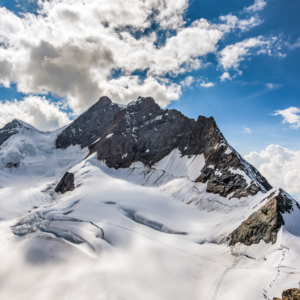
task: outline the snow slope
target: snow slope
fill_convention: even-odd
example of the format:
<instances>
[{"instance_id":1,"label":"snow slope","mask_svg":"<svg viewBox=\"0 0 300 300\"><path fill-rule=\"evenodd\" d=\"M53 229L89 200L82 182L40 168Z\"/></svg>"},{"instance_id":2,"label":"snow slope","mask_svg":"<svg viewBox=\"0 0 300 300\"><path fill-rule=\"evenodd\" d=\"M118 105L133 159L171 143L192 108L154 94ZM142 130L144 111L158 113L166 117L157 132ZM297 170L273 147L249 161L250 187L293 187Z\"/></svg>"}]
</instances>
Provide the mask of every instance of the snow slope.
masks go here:
<instances>
[{"instance_id":1,"label":"snow slope","mask_svg":"<svg viewBox=\"0 0 300 300\"><path fill-rule=\"evenodd\" d=\"M278 235L276 245L267 244L262 241L258 245L247 246L239 244L229 248L227 236L254 212L264 205L264 198L279 190L273 189L268 192L238 199L207 193L206 184L194 182L206 163L203 155L181 157L179 150L175 149L167 156L150 168L139 162L133 163L130 168L117 170L108 168L104 161L97 161L95 154L86 158L87 150L74 145L64 150L54 148L55 138L60 131L47 133L28 128L9 138L1 147L0 190L0 266L0 299L117 299L144 300L187 299L224 300L271 299L275 296L280 296L283 289L298 286L300 268L299 255L300 244L299 209L285 215L285 223ZM54 191L59 180L67 170L75 175L75 190L61 195ZM11 161L18 162L18 168L5 168L6 164ZM252 180L240 171L248 183Z\"/></svg>"}]
</instances>

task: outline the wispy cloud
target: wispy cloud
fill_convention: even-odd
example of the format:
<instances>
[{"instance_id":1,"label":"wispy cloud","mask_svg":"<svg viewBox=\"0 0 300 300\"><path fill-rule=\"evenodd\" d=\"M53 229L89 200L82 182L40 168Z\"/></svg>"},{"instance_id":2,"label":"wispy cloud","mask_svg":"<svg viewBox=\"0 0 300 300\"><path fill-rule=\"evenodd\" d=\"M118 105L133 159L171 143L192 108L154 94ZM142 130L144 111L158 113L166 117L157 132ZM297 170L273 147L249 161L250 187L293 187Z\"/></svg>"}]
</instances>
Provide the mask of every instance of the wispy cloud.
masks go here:
<instances>
[{"instance_id":1,"label":"wispy cloud","mask_svg":"<svg viewBox=\"0 0 300 300\"><path fill-rule=\"evenodd\" d=\"M200 84L199 84L201 87L208 88L215 86L215 83L211 82L200 82Z\"/></svg>"},{"instance_id":2,"label":"wispy cloud","mask_svg":"<svg viewBox=\"0 0 300 300\"><path fill-rule=\"evenodd\" d=\"M251 12L256 12L264 9L264 8L267 3L266 1L262 0L255 0L255 3L254 4L250 6L245 8L246 11L250 12L253 11Z\"/></svg>"},{"instance_id":3,"label":"wispy cloud","mask_svg":"<svg viewBox=\"0 0 300 300\"><path fill-rule=\"evenodd\" d=\"M287 123L291 124L291 128L295 129L299 129L300 127L300 108L295 107L291 107L284 110L278 110L272 115L275 116L280 115L284 118L283 119L282 123Z\"/></svg>"},{"instance_id":4,"label":"wispy cloud","mask_svg":"<svg viewBox=\"0 0 300 300\"><path fill-rule=\"evenodd\" d=\"M290 50L293 50L300 47L300 38L298 38L295 43L290 44L290 43L286 41L285 43L284 41L284 46L288 47Z\"/></svg>"},{"instance_id":5,"label":"wispy cloud","mask_svg":"<svg viewBox=\"0 0 300 300\"><path fill-rule=\"evenodd\" d=\"M243 127L243 132L247 134L251 134L251 129L244 126Z\"/></svg>"},{"instance_id":6,"label":"wispy cloud","mask_svg":"<svg viewBox=\"0 0 300 300\"><path fill-rule=\"evenodd\" d=\"M180 85L184 87L188 87L191 86L192 82L193 84L195 80L194 77L190 76L187 76L185 79L180 82Z\"/></svg>"}]
</instances>

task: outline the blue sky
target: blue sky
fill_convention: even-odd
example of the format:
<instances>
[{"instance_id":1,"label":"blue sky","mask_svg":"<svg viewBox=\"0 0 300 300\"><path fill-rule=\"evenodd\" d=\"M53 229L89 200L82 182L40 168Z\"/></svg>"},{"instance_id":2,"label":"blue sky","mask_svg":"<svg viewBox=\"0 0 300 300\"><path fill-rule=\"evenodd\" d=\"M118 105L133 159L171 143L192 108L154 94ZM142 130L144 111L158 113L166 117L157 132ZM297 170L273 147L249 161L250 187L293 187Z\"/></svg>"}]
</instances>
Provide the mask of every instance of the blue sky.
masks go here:
<instances>
[{"instance_id":1,"label":"blue sky","mask_svg":"<svg viewBox=\"0 0 300 300\"><path fill-rule=\"evenodd\" d=\"M107 1L101 0L52 0L48 1L24 0L0 0L0 126L14 117L22 119L43 130L54 129L67 123L72 118L91 105L104 93L114 101L125 104L139 96L152 96L164 107L178 109L189 117L196 119L198 115L213 116L227 139L243 156L248 155L249 160L258 167L264 163L269 165L271 173L282 169L291 158L287 153L295 158L300 150L299 128L300 124L300 84L300 22L299 18L300 2L292 0L203 1L189 0L146 1L132 0L125 3L120 0ZM272 143L280 148L283 154L277 153L279 164L266 157Z\"/></svg>"},{"instance_id":2,"label":"blue sky","mask_svg":"<svg viewBox=\"0 0 300 300\"><path fill-rule=\"evenodd\" d=\"M229 141L244 155L254 150L260 151L270 144L279 144L295 151L300 149L300 138L299 131L291 128L289 124L282 124L282 116L271 116L277 110L283 110L289 107L300 107L300 47L293 50L284 49L285 57L258 55L249 57L249 60L243 62L239 69L244 73L233 81L219 82L211 89L195 88L185 91L180 102L174 102L168 107L179 109L187 115L194 118L199 114L207 116L213 116ZM226 46L228 39L232 44L259 35L272 36L279 36L292 44L300 37L300 21L299 17L300 1L286 1L274 0L267 2L265 7L258 15L264 20L262 24L238 36L233 34L225 38L224 42ZM245 7L251 5L253 1L192 1L186 15L187 19L206 18L211 20L225 14L240 11ZM195 76L205 76L211 81L215 81L222 71L217 69L217 62L213 56L210 60L212 66L197 72ZM251 129L251 134L243 133L243 126ZM266 87L267 82L278 86L272 89Z\"/></svg>"}]
</instances>

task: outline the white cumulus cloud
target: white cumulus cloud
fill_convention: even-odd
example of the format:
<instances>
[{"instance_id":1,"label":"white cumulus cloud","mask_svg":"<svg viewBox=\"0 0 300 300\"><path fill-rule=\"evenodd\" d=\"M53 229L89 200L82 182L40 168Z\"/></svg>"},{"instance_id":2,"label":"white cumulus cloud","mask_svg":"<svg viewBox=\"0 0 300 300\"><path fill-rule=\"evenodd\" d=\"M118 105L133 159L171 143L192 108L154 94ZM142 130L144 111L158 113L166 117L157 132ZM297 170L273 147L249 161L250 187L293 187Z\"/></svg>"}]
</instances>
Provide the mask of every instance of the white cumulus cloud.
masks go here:
<instances>
[{"instance_id":1,"label":"white cumulus cloud","mask_svg":"<svg viewBox=\"0 0 300 300\"><path fill-rule=\"evenodd\" d=\"M279 115L280 115L284 118L283 119L282 123L287 123L291 124L291 127L295 129L296 129L300 128L300 108L295 107L291 107L284 110L278 110L273 114L274 116Z\"/></svg>"},{"instance_id":2,"label":"white cumulus cloud","mask_svg":"<svg viewBox=\"0 0 300 300\"><path fill-rule=\"evenodd\" d=\"M227 31L216 24L212 24L204 19L195 20L190 26L185 26L183 15L188 5L188 0L130 0L126 1L120 0L51 0L37 2L39 6L38 14L25 13L21 16L15 14L4 7L0 7L0 83L6 87L15 82L19 91L28 94L53 94L68 99L70 107L78 113L90 106L103 94L111 95L113 101L126 104L136 95L141 95L148 91L153 97L156 93L158 103L165 106L173 100L177 100L181 93L181 87L164 78L167 73L175 76L201 67L201 57L217 51L217 44ZM167 35L165 43L157 45L158 38L155 32L137 37L134 33L141 32L150 27L155 20L161 30L165 30ZM137 70L146 71L146 80L141 80L132 74ZM116 70L121 72L121 76L115 79L114 75ZM169 29L173 30L173 34L167 34Z\"/></svg>"},{"instance_id":3,"label":"white cumulus cloud","mask_svg":"<svg viewBox=\"0 0 300 300\"><path fill-rule=\"evenodd\" d=\"M232 79L229 73L228 72L224 72L220 77L220 80L223 81L228 80L232 80Z\"/></svg>"},{"instance_id":4,"label":"white cumulus cloud","mask_svg":"<svg viewBox=\"0 0 300 300\"><path fill-rule=\"evenodd\" d=\"M16 118L26 122L40 130L44 131L53 130L68 124L70 121L67 113L61 111L59 106L49 102L43 97L33 96L29 96L20 101L4 101L0 102L0 129L4 126L9 122Z\"/></svg>"},{"instance_id":5,"label":"white cumulus cloud","mask_svg":"<svg viewBox=\"0 0 300 300\"><path fill-rule=\"evenodd\" d=\"M265 149L260 152L252 152L244 157L248 161L255 166L270 183L273 187L280 187L284 189L289 193L295 195L300 201L300 184L299 186L300 178L300 151L292 151L279 145L270 145Z\"/></svg>"},{"instance_id":6,"label":"white cumulus cloud","mask_svg":"<svg viewBox=\"0 0 300 300\"><path fill-rule=\"evenodd\" d=\"M226 70L232 68L236 68L236 70L239 66L240 62L244 60L246 56L250 55L250 50L253 48L259 48L260 50L265 49L263 50L268 49L270 45L269 41L260 36L261 37L251 38L247 39L241 42L239 42L235 44L226 46L219 54L219 62L222 67Z\"/></svg>"}]
</instances>

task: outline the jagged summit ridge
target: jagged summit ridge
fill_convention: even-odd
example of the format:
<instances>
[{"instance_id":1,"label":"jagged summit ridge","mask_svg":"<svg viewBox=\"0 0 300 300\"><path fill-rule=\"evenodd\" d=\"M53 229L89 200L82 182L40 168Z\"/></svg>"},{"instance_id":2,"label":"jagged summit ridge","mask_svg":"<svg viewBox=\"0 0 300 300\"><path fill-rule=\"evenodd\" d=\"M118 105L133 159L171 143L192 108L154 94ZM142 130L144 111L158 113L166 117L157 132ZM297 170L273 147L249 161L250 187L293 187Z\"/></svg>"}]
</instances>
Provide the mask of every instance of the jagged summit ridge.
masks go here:
<instances>
[{"instance_id":1,"label":"jagged summit ridge","mask_svg":"<svg viewBox=\"0 0 300 300\"><path fill-rule=\"evenodd\" d=\"M27 123L16 118L15 119L5 125L0 131L0 146L12 136L21 132L24 132L24 130L27 130L35 132L39 132L36 128Z\"/></svg>"},{"instance_id":2,"label":"jagged summit ridge","mask_svg":"<svg viewBox=\"0 0 300 300\"><path fill-rule=\"evenodd\" d=\"M134 162L138 161L150 167L168 155L177 148L182 156L204 155L206 162L201 174L196 180L197 182L208 183L208 191L219 194L225 197L234 192L233 197L241 197L249 195L254 195L261 189L264 193L272 188L267 181L254 167L249 164L229 145L212 117L208 118L200 116L196 120L188 118L176 110L161 109L151 97L139 97L125 107L116 112L110 123L100 136L94 137L95 141L89 146L90 154L97 152L98 160L104 160L109 167L118 168L127 168ZM246 174L253 182L249 185L241 174L234 171L239 169Z\"/></svg>"}]
</instances>

